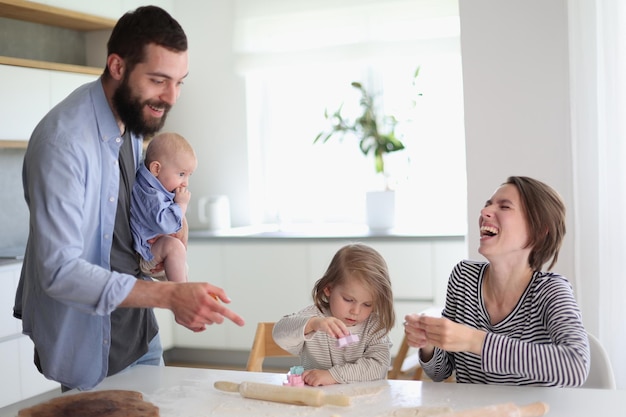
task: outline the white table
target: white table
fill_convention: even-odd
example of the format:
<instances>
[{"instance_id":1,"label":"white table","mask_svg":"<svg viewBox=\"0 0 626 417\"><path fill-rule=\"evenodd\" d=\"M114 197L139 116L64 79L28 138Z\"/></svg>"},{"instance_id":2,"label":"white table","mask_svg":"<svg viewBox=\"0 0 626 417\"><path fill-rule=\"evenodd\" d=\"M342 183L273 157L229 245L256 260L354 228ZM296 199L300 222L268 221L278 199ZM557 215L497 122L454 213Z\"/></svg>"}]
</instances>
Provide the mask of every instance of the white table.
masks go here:
<instances>
[{"instance_id":1,"label":"white table","mask_svg":"<svg viewBox=\"0 0 626 417\"><path fill-rule=\"evenodd\" d=\"M523 405L537 401L544 401L551 407L547 417L602 417L624 416L626 412L626 390L611 390L496 386L392 380L323 387L324 392L350 395L352 399L352 405L348 407L331 406L315 407L282 404L243 398L237 393L228 393L215 390L212 383L219 380L235 382L252 381L280 385L285 378L284 374L171 367L136 366L132 370L107 378L95 390L114 389L136 390L143 393L145 399L159 406L162 417L205 417L209 416L236 417L250 416L259 417L335 417L365 417L370 416L383 417L397 415L419 406L447 406L457 410L509 402ZM0 409L0 417L16 417L20 404Z\"/></svg>"}]
</instances>

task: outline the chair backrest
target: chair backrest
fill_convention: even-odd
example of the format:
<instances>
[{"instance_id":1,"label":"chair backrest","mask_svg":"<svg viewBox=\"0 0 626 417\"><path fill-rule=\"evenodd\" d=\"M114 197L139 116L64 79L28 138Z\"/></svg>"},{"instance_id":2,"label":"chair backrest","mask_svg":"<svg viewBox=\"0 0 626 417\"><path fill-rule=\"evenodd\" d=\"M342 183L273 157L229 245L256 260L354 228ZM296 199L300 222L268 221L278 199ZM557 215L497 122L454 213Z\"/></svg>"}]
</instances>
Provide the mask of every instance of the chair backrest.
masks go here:
<instances>
[{"instance_id":1,"label":"chair backrest","mask_svg":"<svg viewBox=\"0 0 626 417\"><path fill-rule=\"evenodd\" d=\"M392 364L392 367L388 373L388 379L401 379L402 374L414 368L415 370L411 378L419 381L422 377L423 371L416 356L411 362L410 358L407 362L407 355L409 351L409 347L405 334Z\"/></svg>"},{"instance_id":2,"label":"chair backrest","mask_svg":"<svg viewBox=\"0 0 626 417\"><path fill-rule=\"evenodd\" d=\"M295 356L286 351L276 344L272 336L272 332L275 322L259 322L257 328L253 344L251 349L246 368L247 371L258 372L262 372L263 361L267 357L290 357Z\"/></svg>"},{"instance_id":3,"label":"chair backrest","mask_svg":"<svg viewBox=\"0 0 626 417\"><path fill-rule=\"evenodd\" d=\"M589 374L587 379L581 387L585 388L616 389L616 384L610 360L604 348L596 337L588 333L591 361Z\"/></svg>"},{"instance_id":4,"label":"chair backrest","mask_svg":"<svg viewBox=\"0 0 626 417\"><path fill-rule=\"evenodd\" d=\"M411 379L416 380L420 380L429 379L424 373L419 360L418 353L408 355L411 348L410 348L405 334L403 337L401 344L392 364L392 366L388 373L388 379L408 379L405 374L410 374L412 371ZM432 317L441 317L442 313L443 307L439 306L433 306L419 312L422 314ZM444 380L444 382L456 382L456 377L454 373Z\"/></svg>"}]
</instances>

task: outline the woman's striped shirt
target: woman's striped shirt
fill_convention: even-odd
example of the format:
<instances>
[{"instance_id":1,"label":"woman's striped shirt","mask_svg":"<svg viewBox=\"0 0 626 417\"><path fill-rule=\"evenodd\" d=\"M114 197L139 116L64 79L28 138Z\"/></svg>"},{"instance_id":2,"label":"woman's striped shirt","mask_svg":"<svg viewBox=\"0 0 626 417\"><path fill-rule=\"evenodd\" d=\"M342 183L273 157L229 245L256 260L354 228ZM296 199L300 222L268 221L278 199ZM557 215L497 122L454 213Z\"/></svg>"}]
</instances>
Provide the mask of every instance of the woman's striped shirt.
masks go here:
<instances>
[{"instance_id":1,"label":"woman's striped shirt","mask_svg":"<svg viewBox=\"0 0 626 417\"><path fill-rule=\"evenodd\" d=\"M465 352L447 352L437 348L432 359L422 365L427 375L435 381L444 380L456 371L456 382L471 383L550 386L581 386L589 373L590 353L587 335L582 322L582 317L570 284L565 277L553 273L535 272L528 286L512 312L497 324L491 324L484 302L481 289L487 262L463 261L455 266L449 278L445 307L441 315L452 320L487 332L481 355Z\"/></svg>"}]
</instances>

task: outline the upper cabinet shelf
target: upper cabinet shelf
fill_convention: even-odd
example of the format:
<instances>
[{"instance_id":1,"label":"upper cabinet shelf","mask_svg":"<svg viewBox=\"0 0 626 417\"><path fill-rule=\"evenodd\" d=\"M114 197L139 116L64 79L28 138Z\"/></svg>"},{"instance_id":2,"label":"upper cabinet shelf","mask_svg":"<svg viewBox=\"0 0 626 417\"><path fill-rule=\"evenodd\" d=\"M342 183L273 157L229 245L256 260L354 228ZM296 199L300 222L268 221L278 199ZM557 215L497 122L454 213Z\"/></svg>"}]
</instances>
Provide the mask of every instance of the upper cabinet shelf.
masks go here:
<instances>
[{"instance_id":1,"label":"upper cabinet shelf","mask_svg":"<svg viewBox=\"0 0 626 417\"><path fill-rule=\"evenodd\" d=\"M10 78L3 72L4 78L0 78L0 85L4 84L2 90L6 93L7 83L23 95L25 91L30 91L33 95L29 102L29 112L24 112L20 106L14 107L12 103L2 108L2 113L14 123L0 125L0 149L26 149L30 133L41 116L62 98L57 96L64 95L89 79L94 79L102 73L103 69L86 65L79 65L13 56L0 56L0 69L11 73ZM0 0L0 18L15 20L65 29L83 34L88 38L93 35L87 33L94 32L95 50L86 39L86 49L100 51L103 56L107 52L99 37L99 31L109 31L115 26L116 20L43 4L22 0ZM68 45L55 45L53 46L67 49ZM18 29L14 34L18 39L21 35ZM0 55L11 55L10 49L7 54L4 50ZM31 72L31 68L43 70Z\"/></svg>"},{"instance_id":2,"label":"upper cabinet shelf","mask_svg":"<svg viewBox=\"0 0 626 417\"><path fill-rule=\"evenodd\" d=\"M102 68L98 68L85 66L57 63L10 57L0 56L0 64L24 67L30 68L43 69L68 72L73 73L79 73L95 75L99 75L103 72Z\"/></svg>"},{"instance_id":3,"label":"upper cabinet shelf","mask_svg":"<svg viewBox=\"0 0 626 417\"><path fill-rule=\"evenodd\" d=\"M61 28L84 33L105 30L110 30L116 25L116 20L43 4L22 0L0 0L0 17L8 19L17 20ZM4 56L0 55L0 64L24 67L75 73L93 74L98 75L102 73L102 68L91 67L86 65L76 65L10 56Z\"/></svg>"},{"instance_id":4,"label":"upper cabinet shelf","mask_svg":"<svg viewBox=\"0 0 626 417\"><path fill-rule=\"evenodd\" d=\"M0 17L26 21L81 31L90 31L108 29L112 29L116 22L115 20L91 15L70 10L22 0L0 0Z\"/></svg>"}]
</instances>

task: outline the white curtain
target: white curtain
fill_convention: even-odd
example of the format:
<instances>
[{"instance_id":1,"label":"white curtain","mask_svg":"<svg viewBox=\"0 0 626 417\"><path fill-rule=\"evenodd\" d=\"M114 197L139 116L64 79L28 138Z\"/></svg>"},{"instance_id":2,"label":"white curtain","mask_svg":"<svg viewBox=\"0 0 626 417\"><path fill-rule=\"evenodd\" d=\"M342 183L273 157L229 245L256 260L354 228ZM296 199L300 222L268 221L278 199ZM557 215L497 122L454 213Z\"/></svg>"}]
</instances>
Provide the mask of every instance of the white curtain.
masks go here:
<instances>
[{"instance_id":1,"label":"white curtain","mask_svg":"<svg viewBox=\"0 0 626 417\"><path fill-rule=\"evenodd\" d=\"M626 273L623 262L626 258L626 6L622 0L569 0L570 33L572 104L572 134L573 138L576 204L575 235L577 261L576 270L578 294L588 331L597 335L608 352L614 369L618 388L626 389Z\"/></svg>"}]
</instances>

